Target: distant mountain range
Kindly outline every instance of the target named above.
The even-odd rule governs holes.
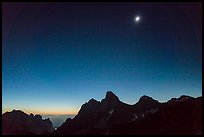
[[[35,129],[31,126],[22,126],[17,125],[22,122],[23,123],[27,123],[21,121],[27,121],[24,119],[19,119],[15,118],[17,114],[15,111],[9,112],[4,113],[2,117],[3,121],[2,126],[3,134],[17,134],[22,133],[16,129],[23,129],[20,131],[25,131],[29,134],[31,132],[37,134],[67,135],[87,135],[91,134],[102,135],[144,135],[148,134],[153,135],[169,135],[167,134],[176,135],[181,134],[185,135],[190,134],[202,134],[202,97],[195,98],[188,96],[182,96],[178,98],[173,98],[165,103],[161,103],[148,96],[142,96],[137,103],[133,105],[129,105],[120,101],[118,97],[112,92],[108,91],[105,97],[102,101],[98,101],[94,99],[89,100],[89,101],[82,105],[80,110],[76,116],[73,119],[69,118],[58,128],[52,132],[53,130],[51,121],[48,119],[45,125],[50,125],[45,128],[47,126],[42,126],[43,122],[35,123],[36,125]],[[43,128],[42,130],[36,129],[36,127]],[[24,129],[25,127],[29,127],[29,129]],[[11,127],[12,130],[7,130]],[[18,124],[12,124],[17,122]],[[10,117],[7,115],[10,114]]]
[[[14,111],[4,113],[2,116],[2,134],[5,135],[34,135],[49,134],[53,132],[54,130],[52,123],[49,118],[44,120],[43,120],[41,115],[35,115],[31,114],[29,115],[20,110],[12,110]]]

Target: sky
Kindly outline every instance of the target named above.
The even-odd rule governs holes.
[[[27,113],[50,114],[54,115],[77,114],[82,104],[93,98],[99,101],[103,99],[107,91],[113,91],[119,98],[122,101],[129,104],[135,104],[142,95],[148,95],[161,102],[183,95],[189,95],[195,97],[202,96],[202,3],[112,3],[10,3],[2,2],[2,108],[3,112],[15,109],[20,109]],[[141,18],[137,23],[135,20],[136,16]]]

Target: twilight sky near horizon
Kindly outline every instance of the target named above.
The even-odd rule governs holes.
[[[92,98],[99,100],[104,99],[106,91],[111,90],[125,103],[133,104],[137,102],[142,95],[148,95],[160,101],[166,101],[173,97],[178,97],[183,94],[196,97],[202,95],[202,3],[13,3],[2,2],[2,99],[2,106],[3,112],[14,109],[20,109],[28,113],[53,114],[76,114],[80,108],[82,104]],[[138,22],[134,21],[136,16],[141,17]]]

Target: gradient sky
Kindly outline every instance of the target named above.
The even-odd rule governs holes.
[[[133,104],[137,102],[142,95],[148,95],[160,101],[166,101],[173,97],[178,97],[183,94],[196,97],[202,95],[202,3],[7,3],[3,2],[2,5],[2,67],[2,106],[3,112],[14,109],[20,109],[28,113],[53,114],[76,114],[82,105],[87,101],[92,98],[99,100],[104,99],[106,91],[111,90],[125,103]],[[140,16],[140,22],[136,23],[134,19],[136,16]]]

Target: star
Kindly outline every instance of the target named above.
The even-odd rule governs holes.
[[[135,19],[136,22],[139,22],[140,20],[140,16],[136,16]]]

